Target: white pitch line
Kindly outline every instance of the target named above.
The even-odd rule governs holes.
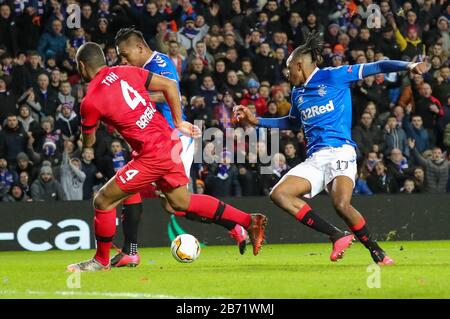
[[[219,296],[217,297],[210,297],[181,296],[158,294],[143,293],[123,292],[96,292],[68,291],[42,291],[28,290],[24,291],[10,290],[0,290],[0,295],[22,294],[35,295],[54,295],[67,297],[69,296],[80,297],[89,296],[87,297],[122,298],[147,299],[226,299],[226,297]]]

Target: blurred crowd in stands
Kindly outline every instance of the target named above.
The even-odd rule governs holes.
[[[450,1],[442,0],[307,0],[110,0],[0,0],[0,199],[8,202],[25,201],[87,200],[130,159],[131,150],[118,133],[101,124],[97,132],[97,142],[94,148],[81,148],[79,107],[87,88],[76,72],[75,53],[85,41],[95,41],[104,48],[108,65],[120,64],[114,43],[115,34],[120,28],[134,26],[141,31],[152,49],[166,54],[171,58],[179,73],[183,105],[190,121],[200,121],[203,128],[228,129],[236,125],[232,119],[232,107],[243,103],[260,117],[280,117],[289,114],[291,85],[286,80],[286,60],[292,50],[301,44],[308,33],[318,32],[324,43],[322,67],[338,67],[344,64],[368,63],[385,59],[398,59],[406,61],[429,61],[432,69],[425,75],[414,75],[407,72],[370,76],[352,84],[353,110],[353,137],[358,145],[358,175],[355,190],[356,194],[449,192],[450,106]],[[195,163],[191,171],[192,188],[194,192],[222,196],[265,196],[287,171],[305,159],[305,142],[303,132],[281,131],[279,151],[270,164],[259,162],[260,154],[273,153],[263,141],[239,149],[245,156],[245,163],[235,163],[235,153],[225,150],[217,150],[210,141],[203,142],[205,156],[215,160]],[[81,27],[72,29],[67,7],[73,4],[79,5]],[[263,165],[270,165],[271,174],[260,174]],[[145,196],[154,196],[154,189],[149,189]]]

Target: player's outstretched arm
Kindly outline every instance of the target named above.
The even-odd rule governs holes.
[[[174,81],[162,76],[153,73],[149,82],[147,88],[152,91],[158,91],[162,92],[171,109],[172,114],[174,123],[175,126],[179,125],[182,121],[182,111],[180,98],[177,83]]]
[[[278,118],[265,118],[257,117],[252,113],[248,107],[241,105],[239,105],[234,107],[233,111],[237,121],[241,122],[255,126],[260,126],[270,128],[278,128],[284,130],[299,130],[300,126],[296,125],[289,116],[282,117]]]
[[[427,72],[431,67],[429,63],[425,62],[419,62],[415,63],[396,60],[384,60],[375,62],[361,65],[362,71],[362,77],[366,77],[372,75],[380,73],[386,73],[397,72],[407,70],[411,71],[417,74],[423,74]]]
[[[182,120],[182,109],[178,86],[177,82],[168,78],[153,73],[148,84],[147,89],[154,91],[161,91],[164,95],[165,99],[170,107],[173,119],[174,125],[182,134],[196,138],[201,136],[201,130],[196,126],[188,122]]]
[[[83,148],[92,147],[93,147],[96,142],[95,131],[92,133],[87,133],[83,132],[82,135],[81,134]]]

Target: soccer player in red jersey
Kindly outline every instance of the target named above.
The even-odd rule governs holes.
[[[95,142],[95,129],[100,121],[114,127],[131,146],[135,154],[132,160],[115,174],[100,190],[94,198],[94,208],[95,212],[94,227],[97,244],[96,255],[90,260],[70,265],[66,268],[72,272],[110,270],[110,250],[116,227],[116,206],[125,198],[141,190],[154,181],[164,194],[170,206],[166,210],[186,211],[205,218],[229,220],[243,226],[248,231],[253,247],[253,254],[257,255],[261,247],[268,218],[261,214],[247,214],[208,195],[190,194],[185,186],[189,182],[179,156],[180,151],[178,134],[173,132],[166,121],[151,101],[147,90],[162,91],[171,109],[175,128],[184,135],[200,137],[200,129],[181,119],[181,105],[176,82],[140,68],[128,66],[107,67],[104,54],[100,46],[89,41],[78,49],[76,57],[78,71],[84,80],[90,83],[80,108],[82,127],[83,147],[91,147]]]

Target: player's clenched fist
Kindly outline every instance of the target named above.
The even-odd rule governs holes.
[[[186,121],[183,121],[175,127],[183,134],[183,135],[195,138],[201,137],[201,129],[193,124]]]
[[[415,74],[419,74],[421,75],[428,72],[430,70],[431,66],[432,65],[426,62],[419,62],[417,63],[410,63],[408,66],[409,70]]]
[[[245,124],[256,125],[258,125],[259,121],[257,117],[252,113],[248,107],[242,105],[238,105],[233,108],[234,117],[235,117],[237,122],[241,122]]]

